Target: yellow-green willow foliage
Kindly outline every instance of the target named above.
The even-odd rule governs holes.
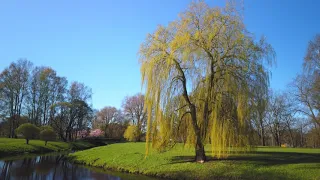
[[[139,130],[138,126],[134,125],[129,125],[125,131],[124,134],[124,138],[128,140],[129,141],[138,141],[139,137],[138,139],[139,134]]]
[[[206,161],[204,145],[210,143],[212,147],[212,155],[218,158],[225,157],[231,152],[238,150],[246,150],[251,144],[250,139],[252,112],[255,91],[261,91],[266,92],[268,88],[268,70],[265,66],[269,64],[274,58],[273,48],[265,42],[264,38],[256,42],[253,37],[246,29],[239,14],[234,6],[228,5],[224,8],[211,8],[203,2],[199,1],[191,4],[189,8],[179,16],[179,19],[171,23],[167,27],[159,26],[155,32],[148,35],[140,50],[140,57],[142,80],[142,84],[145,88],[145,102],[148,113],[146,154],[148,154],[150,141],[154,148],[164,150],[176,142],[183,142],[194,147],[196,152],[196,161]]]

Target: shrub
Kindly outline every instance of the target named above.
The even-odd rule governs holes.
[[[48,141],[52,141],[56,140],[56,136],[55,132],[51,129],[47,128],[49,129],[45,129],[40,132],[40,139],[45,141],[45,146],[46,146]]]
[[[39,136],[40,129],[36,126],[32,124],[29,123],[25,123],[21,125],[16,129],[16,134],[21,134],[26,140],[26,144],[29,144],[29,139],[34,139],[38,136]]]
[[[53,128],[51,126],[47,125],[46,126],[42,126],[38,129],[40,129],[40,132],[44,130],[51,129],[49,130],[53,130]]]
[[[105,132],[99,129],[95,129],[90,132],[89,137],[99,137],[103,136],[104,133]]]
[[[81,138],[85,138],[89,136],[90,134],[90,133],[89,129],[84,129],[86,130],[82,130],[77,133],[77,136]]]
[[[124,134],[124,138],[125,138],[129,141],[137,141],[138,139],[139,134],[139,130],[137,126],[135,125],[129,125],[125,131]]]

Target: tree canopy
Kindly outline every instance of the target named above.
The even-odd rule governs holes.
[[[45,141],[45,145],[47,145],[47,142],[50,141],[56,140],[56,136],[57,137],[55,133],[52,128],[47,128],[45,129],[40,132],[40,139],[41,139]]]
[[[137,136],[137,138],[135,138],[135,140],[140,141],[142,138],[142,134],[145,133],[145,126],[147,117],[146,112],[144,106],[144,95],[140,94],[135,94],[137,95],[129,96],[125,97],[125,98],[122,105],[123,109],[123,111],[127,119],[131,121],[130,122],[132,126],[136,126],[137,130],[138,131],[133,131],[137,134],[131,136]],[[129,129],[130,125],[128,128]]]
[[[26,144],[29,144],[29,139],[34,139],[38,136],[39,136],[40,129],[34,125],[29,123],[25,123],[21,125],[16,129],[16,133],[19,134],[21,134],[26,140]]]
[[[148,34],[139,51],[140,57],[142,80],[146,92],[145,97],[146,107],[148,111],[147,140],[146,153],[149,148],[148,142],[152,141],[153,146],[158,148],[172,144],[177,134],[180,125],[185,122],[188,139],[186,143],[194,145],[196,153],[196,161],[202,162],[206,160],[204,149],[204,144],[211,142],[213,156],[220,158],[227,155],[231,148],[250,146],[250,116],[254,91],[259,90],[267,92],[269,83],[269,72],[266,66],[271,64],[275,58],[275,54],[270,44],[262,37],[258,42],[251,33],[245,28],[241,15],[230,2],[225,8],[212,8],[201,1],[192,3],[186,11],[180,14],[179,18],[166,26],[159,26],[153,34]]]

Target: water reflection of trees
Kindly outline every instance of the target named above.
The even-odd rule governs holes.
[[[89,179],[87,178],[96,179],[102,179],[119,180],[120,178],[109,175],[102,173],[97,173],[88,169],[74,165],[67,161],[63,154],[58,156],[41,156],[33,158],[26,158],[22,160],[8,161],[0,161],[0,165],[1,171],[0,178],[1,180],[22,179],[31,180],[37,179],[35,180],[60,179]]]

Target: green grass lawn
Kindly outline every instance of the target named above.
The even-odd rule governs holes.
[[[44,141],[40,140],[31,140],[29,141],[29,145],[27,145],[25,139],[0,138],[0,158],[1,158],[14,155],[18,155],[28,153],[45,153],[50,152],[65,151],[74,149],[76,150],[83,149],[87,149],[95,146],[95,145],[88,142],[78,141],[69,143],[63,142],[53,142],[49,141],[46,147]]]
[[[176,179],[267,179],[320,179],[320,149],[288,148],[278,148],[258,147],[255,152],[247,154],[235,154],[230,156],[226,159],[219,160],[211,158],[210,153],[210,146],[206,147],[206,151],[209,161],[203,164],[193,162],[194,156],[194,150],[185,148],[180,144],[170,151],[163,153],[151,152],[149,156],[145,159],[145,143],[121,143],[98,147],[70,154],[70,156],[75,162],[87,165],[120,171],[124,171],[132,173],[138,173],[153,176]]]

